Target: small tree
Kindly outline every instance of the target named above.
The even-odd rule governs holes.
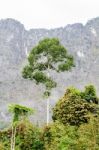
[[[47,38],[45,39],[40,41],[38,45],[33,48],[29,55],[28,60],[29,64],[24,68],[22,74],[24,78],[29,78],[31,80],[35,80],[37,84],[41,83],[44,84],[46,89],[45,90],[44,95],[48,97],[49,97],[51,93],[51,89],[56,87],[57,84],[56,84],[55,80],[51,78],[50,70],[54,70],[58,72],[70,70],[74,65],[73,61],[73,57],[70,55],[68,55],[67,51],[60,43],[58,39],[54,38],[51,39]],[[49,122],[49,98],[47,98],[47,125]]]
[[[33,113],[33,110],[30,108],[16,104],[13,105],[13,104],[9,106],[9,111],[13,113],[13,116],[12,129],[11,144],[11,150],[15,150],[15,141],[16,131],[16,127],[18,123],[18,121],[19,121],[26,118],[29,114]]]

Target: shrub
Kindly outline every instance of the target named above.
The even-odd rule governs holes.
[[[80,93],[80,91],[79,91],[74,88],[70,88],[68,89],[67,89],[64,95],[57,103],[53,109],[53,115],[52,117],[54,121],[57,120],[58,120],[64,124],[66,125],[68,123],[71,125],[76,125],[78,126],[83,123],[87,123],[89,119],[90,118],[86,115],[90,112],[94,113],[95,105],[90,103],[86,102],[86,100],[82,99]]]
[[[40,129],[36,127],[32,124],[29,122],[25,122],[24,121],[20,122],[18,125],[17,123],[16,132],[17,130],[16,134],[15,143],[16,143],[15,148],[17,150],[44,150],[43,142],[41,138],[41,133]],[[4,150],[10,150],[11,140],[12,130],[11,128],[0,132],[0,142],[2,142],[4,146]]]

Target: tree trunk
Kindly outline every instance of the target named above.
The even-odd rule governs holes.
[[[11,150],[15,150],[15,141],[16,131],[16,127],[13,127],[12,125],[12,130],[11,143]]]
[[[49,96],[47,99],[47,127],[49,123]],[[48,78],[50,77],[49,68],[49,62],[48,64],[48,74],[47,72]]]
[[[49,123],[49,97],[47,100],[47,126]]]

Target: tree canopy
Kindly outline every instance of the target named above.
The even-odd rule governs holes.
[[[59,121],[66,125],[68,122],[71,125],[78,125],[78,126],[83,123],[87,123],[89,119],[88,114],[89,113],[95,113],[96,108],[96,104],[92,103],[91,104],[89,100],[88,102],[86,98],[85,100],[86,90],[86,89],[85,87],[85,92],[84,97],[83,95],[82,97],[82,92],[80,90],[76,90],[78,89],[71,87],[73,88],[68,88],[65,93],[63,97],[57,102],[53,110],[53,115],[52,117],[55,122],[55,120],[59,120]],[[87,92],[87,97],[90,97],[90,94],[89,96]],[[87,88],[89,87],[91,86],[87,86]]]
[[[31,108],[30,108],[16,104],[11,104],[9,107],[9,111],[13,113],[13,122],[17,122],[21,117],[21,120],[23,116],[24,117],[28,115],[33,113],[33,109]]]
[[[85,85],[85,89],[82,93],[81,91],[81,97],[86,100],[86,101],[91,102],[98,104],[99,99],[96,94],[96,90],[94,86],[92,85],[87,85],[86,87]]]
[[[73,57],[67,53],[67,50],[61,44],[57,38],[51,38],[53,39],[47,38],[46,38],[42,40],[38,43],[38,45],[33,48],[30,53],[28,59],[28,65],[24,67],[22,74],[24,78],[29,78],[31,80],[35,80],[37,84],[42,83],[44,84],[47,90],[51,90],[52,88],[56,87],[56,83],[51,77],[47,75],[47,73],[49,70],[53,70],[57,71],[57,72],[70,70],[74,65]]]

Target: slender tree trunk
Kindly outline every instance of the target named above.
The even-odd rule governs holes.
[[[16,131],[16,127],[13,127],[12,125],[12,130],[11,143],[11,150],[15,150],[15,141]]]
[[[47,126],[49,123],[49,98],[47,98]]]
[[[48,95],[47,102],[47,127],[49,123],[49,97]],[[48,79],[50,77],[49,68],[49,63],[48,66]]]
[[[11,150],[13,150],[13,124],[12,126],[12,130],[11,141]]]
[[[13,146],[13,150],[15,150],[15,144],[16,132],[16,126],[14,129],[14,136],[13,143],[14,141]]]

